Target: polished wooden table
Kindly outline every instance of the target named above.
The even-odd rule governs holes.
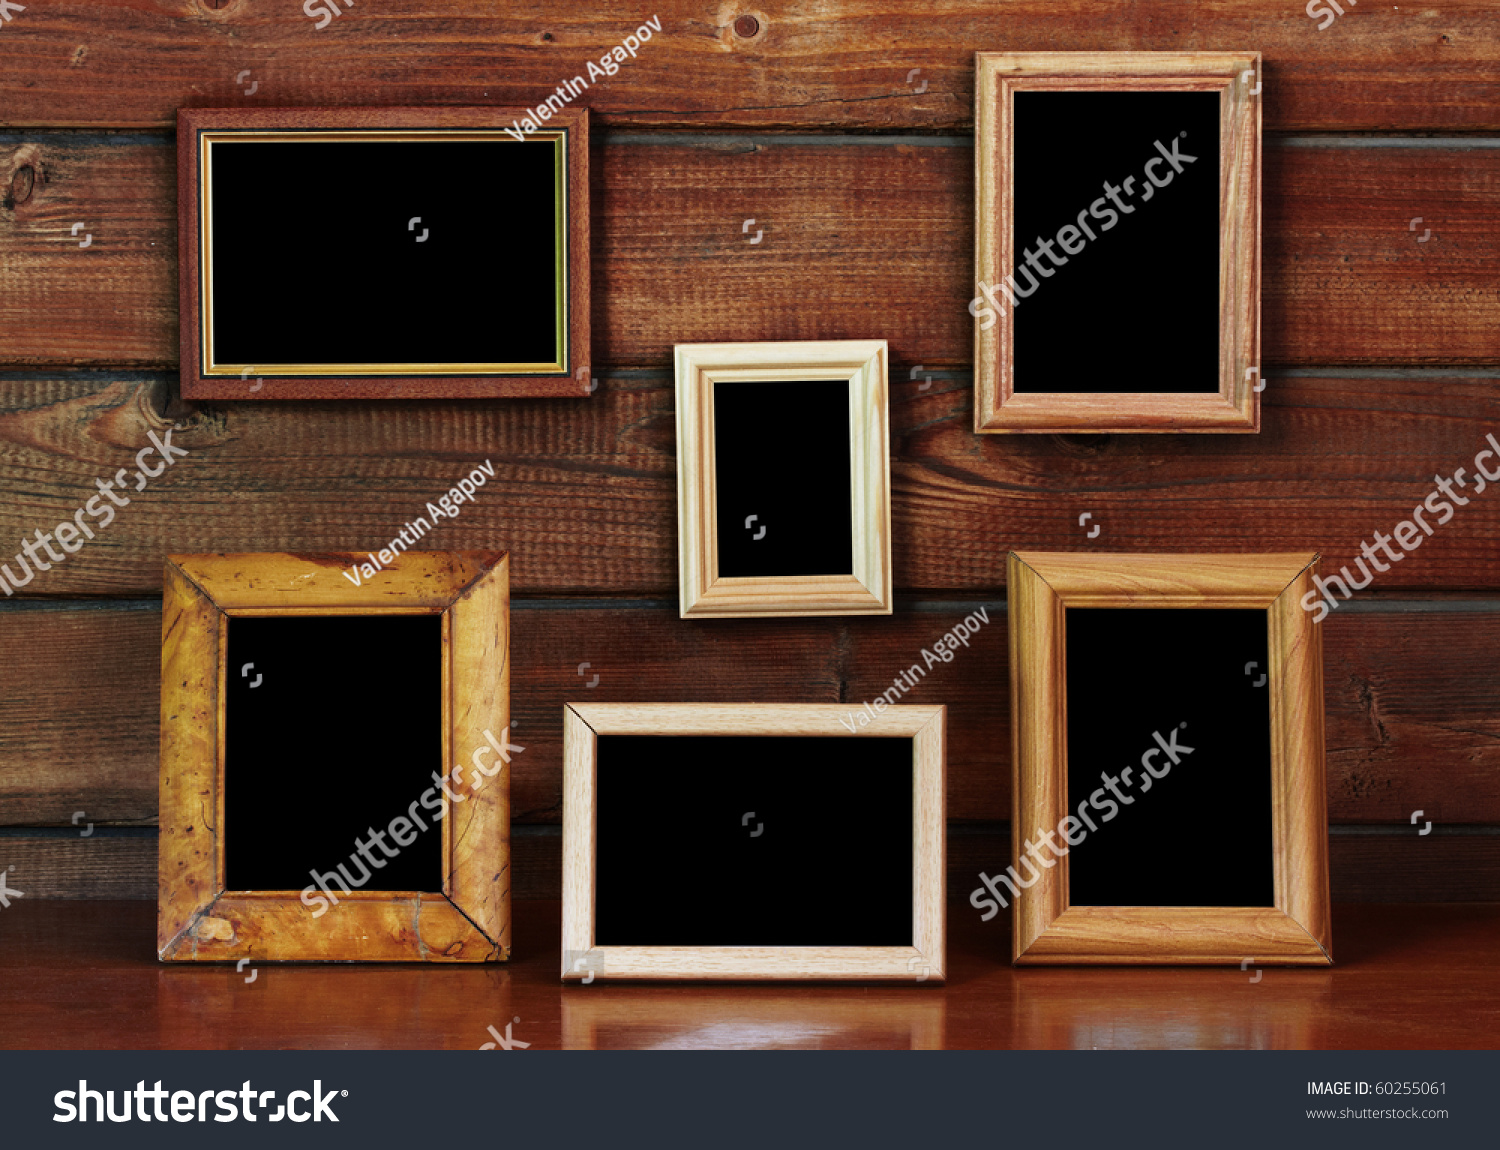
[[[505,966],[331,965],[165,966],[154,957],[154,904],[143,902],[15,901],[0,913],[0,1048],[478,1048],[498,1035],[529,1048],[1493,1048],[1500,1044],[1500,904],[1346,905],[1334,907],[1334,968],[1321,970],[1205,968],[1012,969],[1003,919],[982,925],[970,908],[950,904],[949,979],[945,985],[559,984],[560,906],[554,902],[517,902],[513,961]]]

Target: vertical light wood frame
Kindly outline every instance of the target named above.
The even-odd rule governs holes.
[[[680,617],[809,616],[891,614],[893,601],[891,560],[888,386],[888,348],[885,340],[851,340],[675,345],[677,426]],[[850,437],[853,574],[768,577],[719,577],[713,384],[722,381],[769,381],[846,380],[850,383]],[[768,465],[796,467],[796,461],[768,459]]]
[[[335,553],[172,555],[165,562],[162,665],[158,953],[163,961],[295,960],[468,962],[503,961],[510,955],[509,767],[487,777],[471,767],[490,730],[504,742],[509,720],[508,555],[499,552],[412,552],[355,587],[342,574],[365,556]],[[404,615],[442,615],[443,762],[463,766],[463,774],[449,770],[449,790],[462,797],[442,820],[443,893],[364,891],[339,895],[339,904],[315,919],[296,891],[225,890],[224,763],[228,619],[233,616]],[[492,751],[486,774],[499,762]]]
[[[1066,608],[1257,608],[1268,612],[1274,907],[1073,907],[1068,902],[1069,857],[1062,857],[1013,903],[1013,961],[1018,964],[1238,964],[1248,958],[1259,964],[1326,965],[1331,963],[1321,635],[1300,600],[1314,589],[1317,554],[1177,555],[1010,553],[1008,576],[1013,783],[1012,854],[1016,860],[1033,828],[1055,828],[1068,813],[1066,658]],[[1188,856],[1177,865],[1196,865]]]
[[[1015,392],[1013,374],[1013,310],[1006,306],[986,332],[975,322],[975,430],[980,433],[1197,432],[1248,433],[1259,432],[1260,304],[1261,94],[1251,94],[1261,81],[1261,55],[1253,52],[1002,53],[976,53],[976,283],[998,284],[1013,269],[1013,96],[1016,91],[1216,91],[1220,93],[1220,182],[1219,365],[1217,393],[1105,393]]]
[[[210,141],[286,139],[490,139],[502,144],[514,138],[512,124],[532,114],[530,108],[493,107],[247,108],[181,109],[177,115],[181,390],[184,398],[249,400],[286,399],[450,398],[589,396],[590,392],[590,288],[588,111],[577,107],[555,111],[542,130],[526,134],[526,140],[553,140],[558,150],[555,196],[559,247],[555,271],[560,333],[558,363],[416,364],[318,364],[246,365],[213,362],[209,307],[211,232],[208,210]],[[257,379],[253,386],[240,376],[246,368]],[[487,274],[514,275],[514,270],[501,268]]]
[[[563,978],[570,981],[617,980],[872,980],[941,983],[945,976],[945,708],[941,706],[894,706],[884,710],[874,723],[852,734],[841,722],[849,708],[834,704],[569,704],[564,709],[563,891]],[[763,947],[595,946],[596,836],[596,768],[598,735],[717,736],[910,737],[913,742],[913,945],[892,947]],[[588,954],[587,964],[568,957]]]

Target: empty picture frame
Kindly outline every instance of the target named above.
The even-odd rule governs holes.
[[[890,614],[892,607],[887,343],[883,340],[678,344],[675,349],[677,422],[680,612],[682,617],[800,616]]]
[[[986,900],[1013,907],[1013,960],[1018,964],[1186,964],[1243,963],[1322,965],[1331,963],[1320,631],[1300,601],[1316,588],[1317,555],[1100,555],[1011,553],[1008,580],[1013,765],[1012,868],[970,896],[981,910]]]
[[[381,571],[368,564],[359,587],[343,576],[366,557],[333,553],[173,555],[165,566],[162,671],[158,949],[162,961],[301,960],[464,962],[503,961],[510,953],[509,795],[509,725],[508,558],[501,552],[409,552]]]
[[[976,54],[976,282],[969,312],[975,316],[975,428],[977,432],[1257,432],[1259,428],[1260,309],[1261,55],[1252,52],[982,53]]]
[[[183,109],[178,116],[182,395],[191,399],[292,399],[583,396],[589,395],[589,207],[587,111],[566,107],[534,132],[514,126],[529,110],[504,108]]]
[[[564,708],[563,904],[562,978],[569,981],[678,979],[943,981],[944,975],[944,707],[893,705],[869,725],[852,729],[847,705],[705,704],[573,704]]]

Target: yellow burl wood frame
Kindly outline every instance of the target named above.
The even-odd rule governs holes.
[[[1218,91],[1220,95],[1220,182],[1219,363],[1217,392],[1118,394],[1014,391],[1013,369],[1013,311],[1007,306],[987,331],[975,323],[975,431],[982,433],[1196,432],[1249,433],[1259,432],[1260,302],[1262,95],[1252,94],[1261,81],[1261,55],[1255,52],[981,53],[976,53],[976,283],[999,284],[1014,268],[1013,221],[1013,96],[1016,91]]]
[[[852,734],[841,722],[849,707],[830,704],[569,704],[564,707],[564,748],[562,977],[566,980],[869,980],[941,983],[945,977],[945,708],[941,706],[893,706],[883,711],[873,724]],[[913,946],[879,947],[761,947],[595,946],[597,736],[601,735],[714,736],[910,737],[913,741]]]
[[[1268,619],[1274,886],[1274,907],[1069,906],[1069,858],[1062,857],[1013,903],[1013,959],[1016,964],[1240,964],[1245,958],[1261,964],[1326,965],[1331,963],[1321,635],[1299,601],[1314,588],[1317,554],[1177,555],[1010,553],[1008,583],[1012,733],[1012,855],[1018,858],[1023,840],[1036,828],[1056,827],[1069,812],[1067,776],[1066,607],[1266,609]]]
[[[509,725],[508,555],[490,552],[409,552],[356,588],[341,573],[366,557],[337,553],[168,555],[165,567],[162,663],[158,952],[162,961],[504,961],[510,954],[509,769],[484,779],[472,771],[448,784],[464,801],[451,803],[441,824],[444,876],[442,893],[355,891],[318,919],[300,902],[300,891],[225,890],[224,767],[228,619],[237,616],[377,615],[442,615],[443,762],[486,744],[484,731],[503,732]]]
[[[888,386],[888,348],[885,340],[847,340],[675,345],[677,427],[680,617],[809,616],[891,614],[893,601],[891,560]],[[831,576],[719,577],[713,384],[720,381],[773,382],[800,380],[847,380],[850,385],[850,433],[853,574]]]

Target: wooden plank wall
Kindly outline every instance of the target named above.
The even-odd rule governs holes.
[[[166,427],[187,452],[88,546],[0,605],[0,868],[26,897],[154,897],[161,564],[167,551],[375,549],[461,472],[492,459],[497,476],[433,545],[511,549],[514,593],[516,894],[557,896],[561,708],[567,699],[845,701],[869,699],[966,612],[985,606],[993,622],[955,662],[934,670],[910,698],[950,705],[950,894],[964,899],[979,870],[1003,866],[1009,810],[1004,558],[1008,549],[1315,550],[1340,567],[1500,432],[1500,0],[1350,8],[1326,30],[1284,0],[967,0],[794,3],[518,3],[502,14],[456,0],[358,4],[319,30],[293,0],[39,0],[0,25],[0,554],[70,514]],[[184,404],[177,392],[173,121],[179,106],[538,102],[654,15],[662,27],[631,62],[581,98],[594,110],[594,396],[586,401]],[[1258,436],[975,437],[971,429],[972,52],[998,50],[1252,49],[1265,53],[1264,431]],[[674,440],[670,361],[674,341],[868,337],[891,341],[897,615],[888,619],[693,622],[676,618]],[[1354,900],[1500,899],[1500,883],[1500,492],[1480,496],[1324,625],[1335,898]],[[266,173],[266,195],[298,195],[295,171]],[[442,173],[392,173],[392,195]],[[1076,523],[1085,510],[1103,530],[1091,543]],[[751,216],[764,238],[751,246],[740,228]]]

